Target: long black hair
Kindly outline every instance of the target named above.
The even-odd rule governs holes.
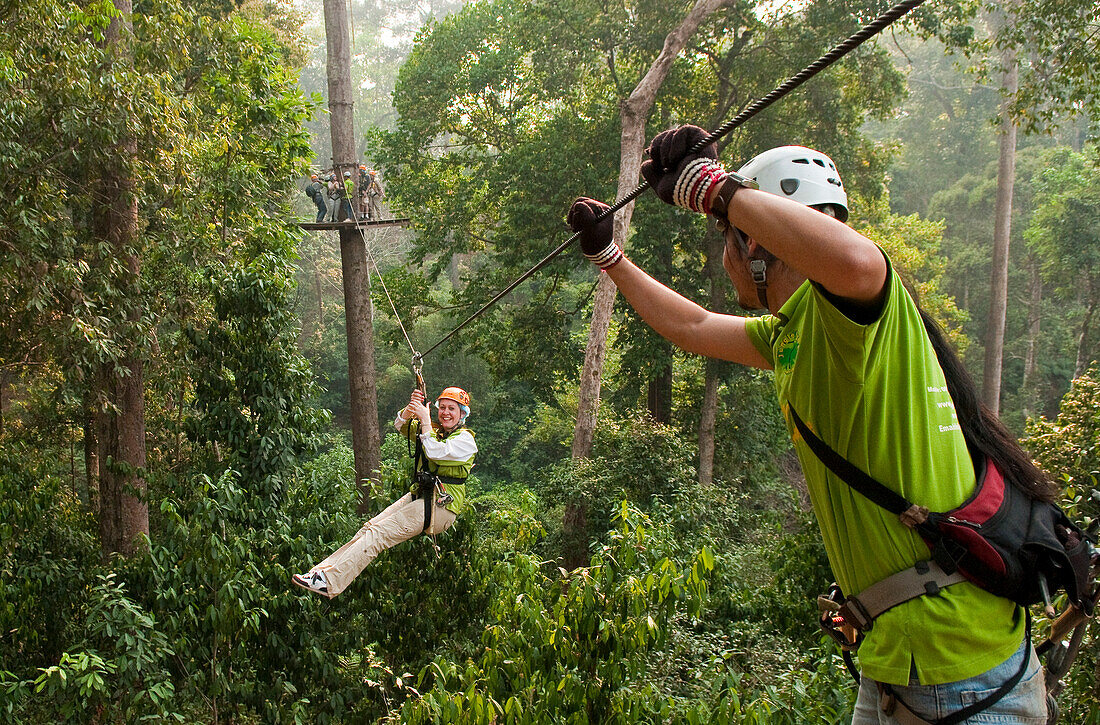
[[[917,307],[946,380],[948,391],[954,404],[960,425],[973,458],[988,457],[996,462],[1007,480],[1035,499],[1054,502],[1060,493],[1057,486],[1034,462],[1000,420],[982,401],[975,383],[940,326],[918,303]]]

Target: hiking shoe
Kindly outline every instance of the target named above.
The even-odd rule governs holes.
[[[305,589],[327,596],[328,592],[327,581],[323,572],[317,571],[313,571],[305,574],[295,574],[292,578],[295,584]]]

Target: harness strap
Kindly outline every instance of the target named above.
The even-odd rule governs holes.
[[[1019,683],[1030,662],[1030,654],[1033,648],[1030,634],[1031,622],[1030,612],[1025,608],[1027,621],[1025,629],[1027,646],[1019,670],[996,690],[984,698],[938,720],[928,720],[921,717],[905,704],[890,685],[876,682],[880,695],[879,707],[884,713],[895,718],[902,725],[956,725],[996,704]]]
[[[435,495],[435,490],[438,477],[429,475],[421,475],[417,495],[418,497],[422,498],[424,506],[424,519],[423,530],[427,531],[431,525],[432,519],[432,512]]]
[[[870,631],[875,619],[884,612],[898,605],[921,596],[938,594],[942,588],[967,580],[959,571],[948,574],[933,560],[927,560],[872,584],[857,595],[847,598],[840,607],[839,612],[846,622],[861,631]]]
[[[846,483],[869,500],[900,517],[907,514],[918,523],[923,523],[912,509],[914,505],[906,499],[870,476],[843,457],[820,439],[802,420],[793,406],[787,405],[791,418],[804,441],[821,462]]]

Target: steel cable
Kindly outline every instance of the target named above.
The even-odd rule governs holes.
[[[906,0],[893,6],[799,72],[753,103],[692,147],[688,153],[695,153],[726,135],[831,65],[905,15],[922,4],[925,0]],[[445,342],[523,282],[542,269],[559,254],[579,238],[581,232],[576,232],[525,273],[521,275],[424,352],[421,357],[426,356]],[[644,181],[594,219],[593,224],[597,224],[610,216],[641,195],[650,185]]]

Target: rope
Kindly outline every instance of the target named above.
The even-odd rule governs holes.
[[[693,146],[688,153],[695,153],[726,135],[834,63],[924,2],[924,0],[904,0],[886,11],[808,66],[753,103],[732,119]],[[558,255],[580,237],[578,231],[530,269],[519,277],[424,352],[423,357],[432,352],[519,285],[543,268]],[[594,219],[593,226],[609,217],[642,194],[650,185],[644,181]]]
[[[415,359],[423,357],[416,350],[404,325],[386,285],[379,266],[371,250],[371,246],[367,244],[364,229],[353,205],[351,218],[355,225],[363,242],[369,260],[383,288],[386,297],[390,304],[399,327]],[[371,273],[368,269],[368,278]],[[353,200],[348,199],[349,204]]]

